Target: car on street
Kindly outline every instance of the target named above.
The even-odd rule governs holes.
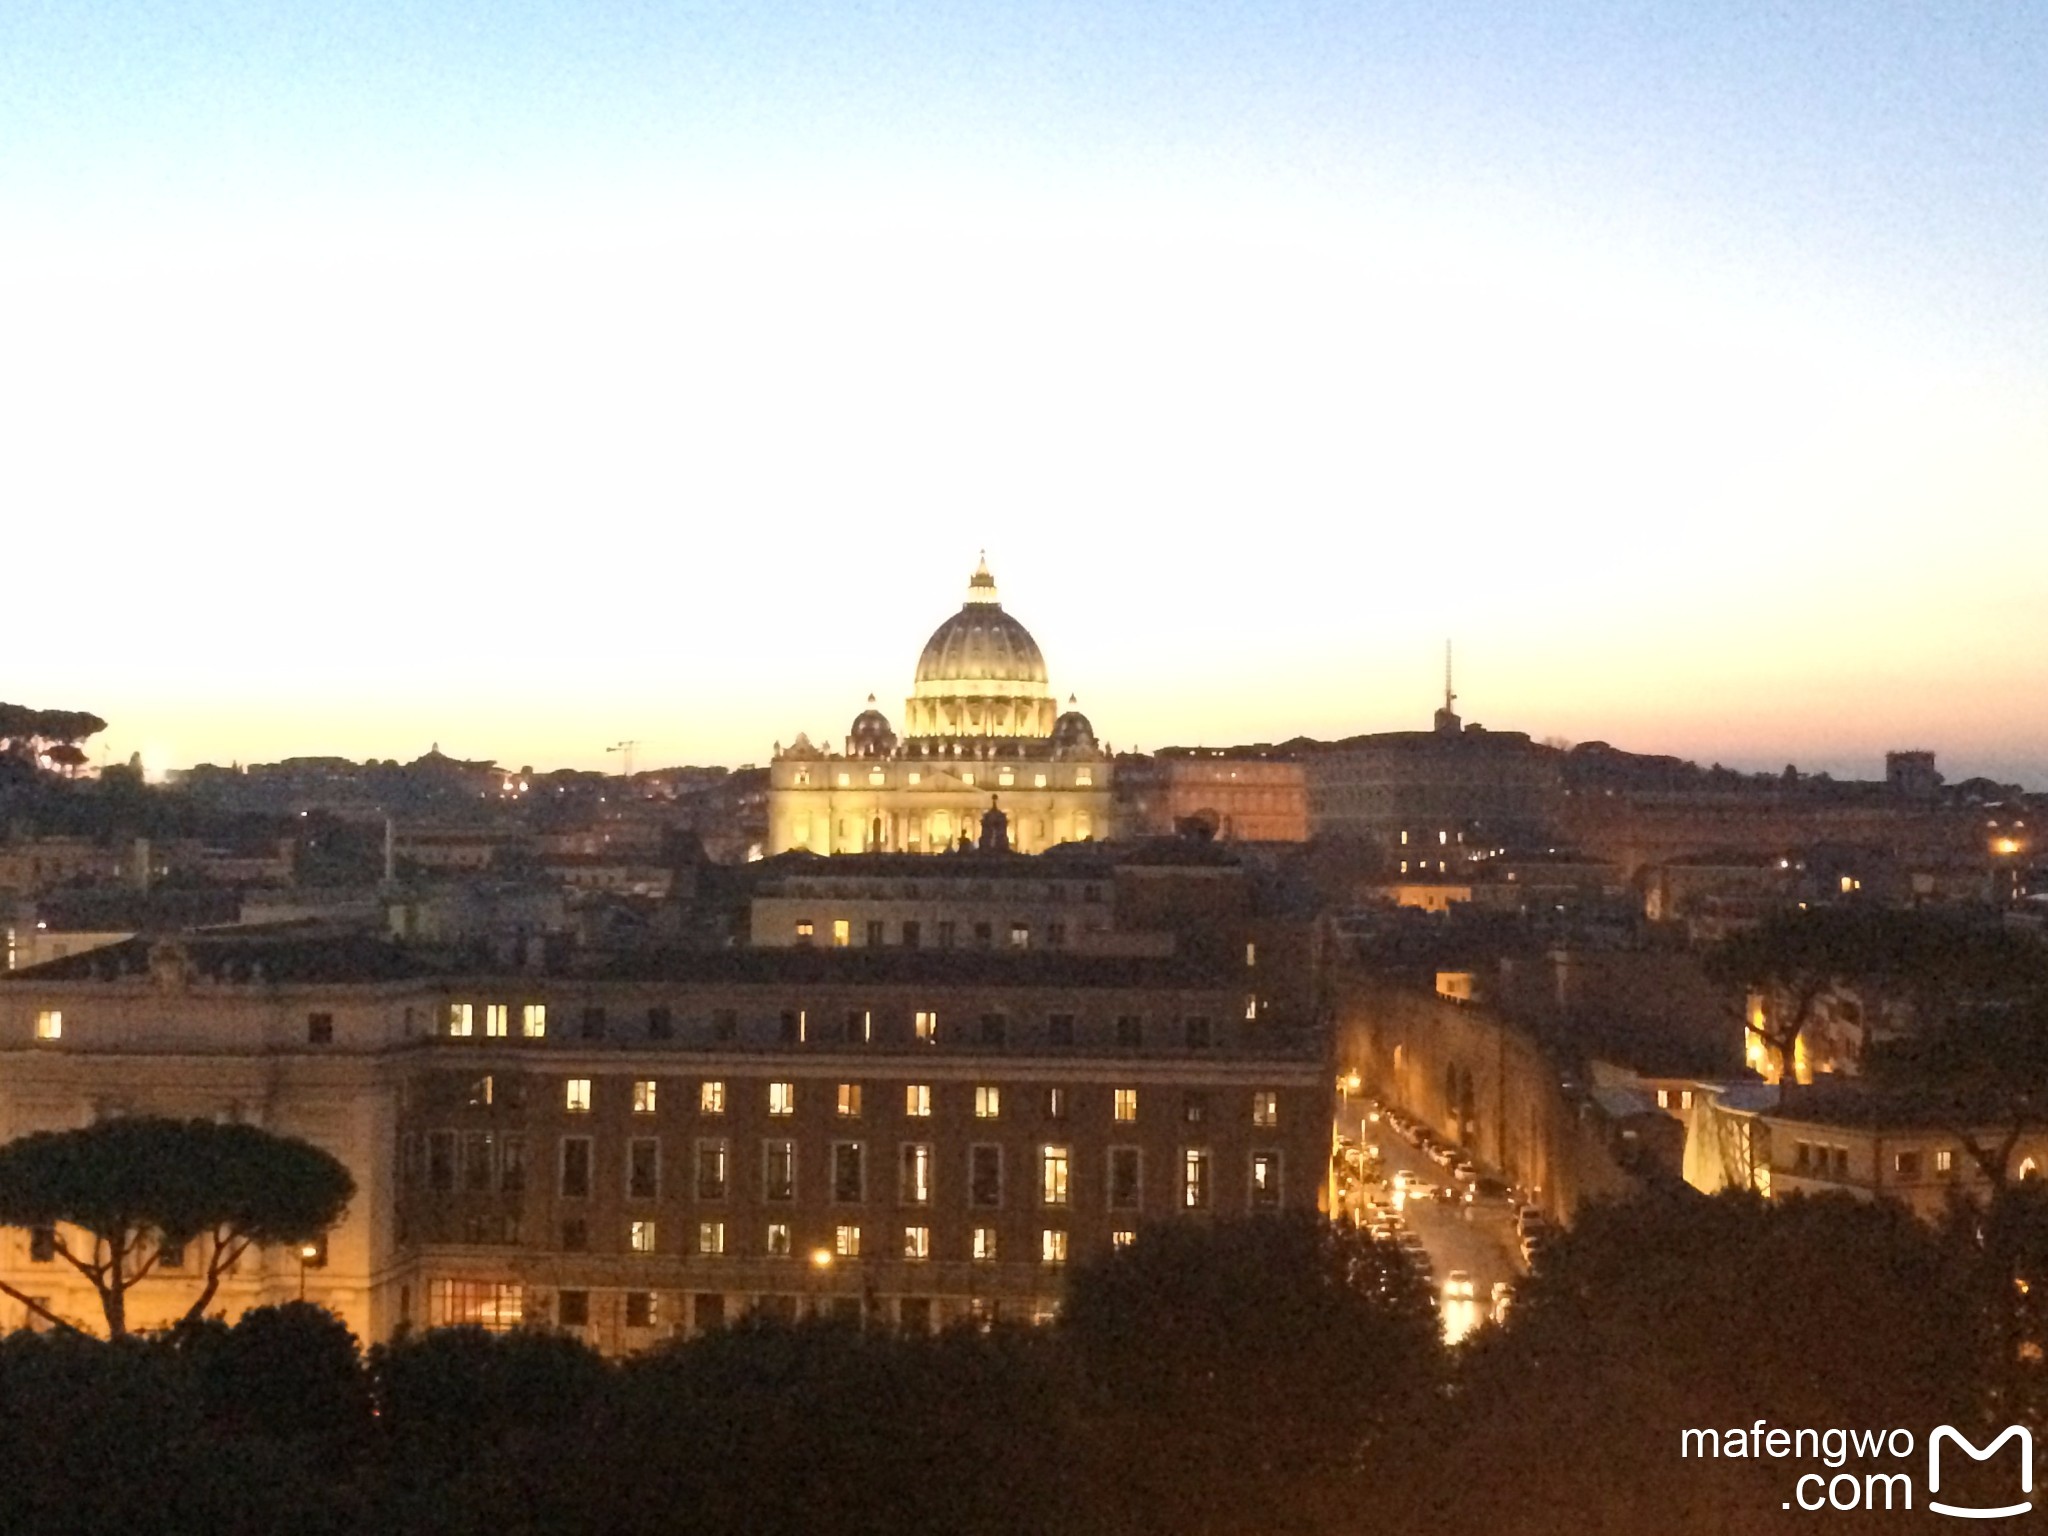
[[[1518,1235],[1525,1238],[1533,1231],[1541,1232],[1549,1230],[1547,1219],[1539,1208],[1533,1205],[1524,1204],[1518,1209],[1516,1217],[1516,1227]]]
[[[1547,1250],[1550,1245],[1548,1237],[1540,1232],[1531,1232],[1521,1238],[1520,1251],[1524,1265],[1533,1268],[1541,1254]]]
[[[1443,1286],[1443,1293],[1447,1298],[1469,1300],[1474,1297],[1474,1282],[1469,1272],[1462,1269],[1453,1269],[1447,1274]]]

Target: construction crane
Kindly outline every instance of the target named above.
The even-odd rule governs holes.
[[[642,743],[637,740],[625,740],[606,748],[607,753],[620,754],[622,767],[622,777],[630,782],[633,772],[634,752]]]

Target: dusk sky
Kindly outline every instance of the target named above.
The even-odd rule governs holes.
[[[105,715],[107,751],[160,766],[311,754],[410,758],[427,749],[539,765],[617,766],[605,745],[637,737],[639,764],[761,761],[800,730],[836,742],[870,691],[899,720],[919,647],[959,602],[979,551],[1102,737],[1120,749],[1426,726],[1453,637],[1463,713],[1490,726],[1750,765],[1878,776],[1886,747],[1934,747],[1945,771],[2048,783],[2048,5],[1788,4],[683,4],[492,0],[19,0],[0,6],[0,553],[11,578],[0,699]]]

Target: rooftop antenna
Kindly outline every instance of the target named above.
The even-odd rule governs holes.
[[[621,756],[622,777],[630,782],[633,772],[634,751],[643,744],[637,740],[625,740],[606,748],[607,753],[615,753]]]
[[[1452,641],[1447,638],[1445,645],[1445,709],[1447,713],[1452,711],[1456,696],[1453,690],[1452,655]]]
[[[1453,685],[1452,656],[1452,642],[1447,639],[1445,645],[1444,706],[1434,714],[1434,728],[1439,735],[1458,735],[1462,728],[1462,724],[1454,709],[1456,696]]]

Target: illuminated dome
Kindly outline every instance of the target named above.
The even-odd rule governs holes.
[[[918,660],[913,695],[907,704],[908,734],[914,737],[1025,737],[1042,739],[1052,734],[1054,710],[1043,656],[1027,628],[1003,610],[984,556],[970,580],[963,608],[935,629]]]
[[[856,716],[850,729],[847,750],[848,756],[871,757],[885,757],[894,751],[898,740],[887,718],[875,707],[876,699],[871,693],[867,701],[868,707]]]
[[[924,647],[915,673],[915,683],[1022,683],[1044,686],[1048,678],[1042,654],[1027,628],[1001,608],[993,578],[984,558],[970,580],[967,598],[960,611],[940,624]]]
[[[1097,745],[1091,722],[1074,705],[1075,699],[1070,694],[1068,711],[1060,715],[1053,728],[1052,739],[1055,750],[1093,752]]]

